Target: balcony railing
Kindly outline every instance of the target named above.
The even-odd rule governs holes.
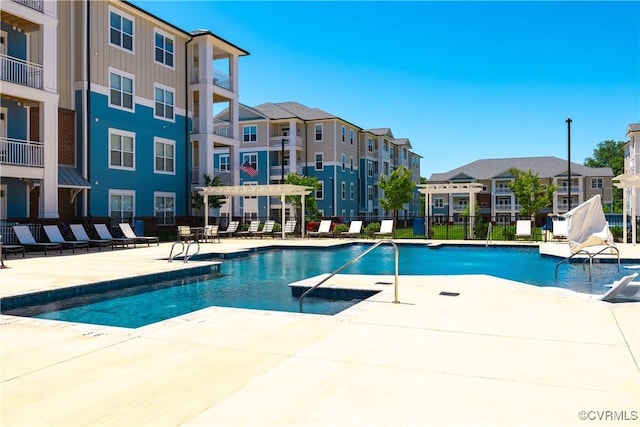
[[[225,89],[231,91],[233,86],[233,78],[227,74],[217,71],[213,71],[212,82],[214,85]],[[191,83],[200,83],[199,72],[199,68],[193,68],[191,75]]]
[[[42,75],[43,69],[41,65],[33,63],[5,55],[0,55],[0,80],[40,89],[42,88]]]
[[[0,163],[3,164],[32,167],[44,167],[44,145],[39,142],[28,141],[5,138],[0,138]]]
[[[43,12],[43,0],[12,0],[15,2],[23,5],[32,9],[36,10],[40,12]]]
[[[512,193],[512,190],[510,188],[506,187],[498,187],[493,190],[493,192],[496,194],[507,194]]]
[[[211,133],[222,136],[230,138],[234,137],[233,127],[231,122],[223,120],[216,119],[212,119],[212,126],[210,130],[200,128],[200,120],[199,116],[192,119],[192,133]]]
[[[282,166],[278,165],[275,165],[270,167],[270,173],[271,179],[280,179],[282,175]],[[289,172],[290,173],[291,169],[291,165],[285,165],[284,168],[284,172],[285,178]],[[296,173],[299,175],[303,175],[303,167],[301,166],[297,166],[296,169]]]
[[[568,186],[558,187],[557,193],[562,194],[567,194],[568,192]],[[577,194],[578,193],[581,191],[579,186],[571,186],[571,193]]]
[[[270,137],[270,147],[281,147],[284,139],[284,146],[289,148],[292,144],[292,138],[288,136],[277,136],[273,137]],[[295,136],[295,145],[298,147],[303,147],[303,138],[300,136]]]

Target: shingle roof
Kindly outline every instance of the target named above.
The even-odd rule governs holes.
[[[334,115],[317,108],[310,108],[299,103],[295,102],[283,102],[279,103],[266,103],[253,107],[256,111],[257,110],[269,118],[272,119],[299,118],[303,120],[337,119],[338,117]]]
[[[392,138],[393,138],[393,135],[390,128],[374,128],[372,129],[368,129],[364,130],[364,132],[368,132],[379,136],[388,136]]]
[[[545,157],[505,158],[501,159],[481,159],[444,173],[436,173],[432,174],[429,180],[435,182],[448,181],[456,177],[465,176],[473,180],[487,180],[497,177],[513,168],[523,171],[531,171],[538,174],[540,178],[548,178],[558,176],[567,172],[567,161],[556,157],[547,156]],[[571,175],[594,176],[613,176],[612,168],[592,168],[571,162]]]
[[[632,123],[634,124],[629,124],[627,130],[627,134],[629,134],[631,132],[635,132],[640,131],[640,123]]]

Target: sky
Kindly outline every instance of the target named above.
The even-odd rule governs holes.
[[[539,156],[552,156],[582,164],[602,140],[628,141],[626,125],[640,122],[640,2],[565,2],[545,1],[541,2],[327,1],[212,1],[132,0],[134,4],[184,30],[206,29],[250,53],[239,60],[240,103],[253,106],[268,102],[293,101],[331,113],[362,128],[390,128],[395,138],[408,138],[415,152],[421,156],[421,175],[429,179],[432,174],[446,172],[479,159]],[[569,145],[567,118],[572,119]]]

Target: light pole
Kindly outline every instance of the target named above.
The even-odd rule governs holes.
[[[566,210],[571,211],[571,125],[572,119],[568,118],[566,121],[567,125],[567,130],[568,140],[567,144],[568,150],[568,209]]]
[[[285,143],[285,139],[284,136],[281,140],[281,184],[284,184],[284,157]]]

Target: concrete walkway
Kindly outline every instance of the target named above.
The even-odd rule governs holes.
[[[394,281],[386,276],[336,276],[329,284],[380,288],[382,292],[336,316],[325,316],[212,307],[135,330],[0,315],[1,426],[176,426],[530,426],[640,425],[640,303],[610,304],[573,292],[550,288],[540,288],[482,275],[468,276],[400,276],[399,303],[393,303],[393,287],[379,283]],[[184,263],[166,263],[170,245],[47,257],[9,258],[0,274],[0,290],[2,297],[108,279],[186,267]],[[206,250],[239,251],[257,245],[284,244],[280,241],[252,239],[204,245]],[[333,245],[339,239],[285,241],[292,245]],[[458,296],[440,295],[444,291]]]

